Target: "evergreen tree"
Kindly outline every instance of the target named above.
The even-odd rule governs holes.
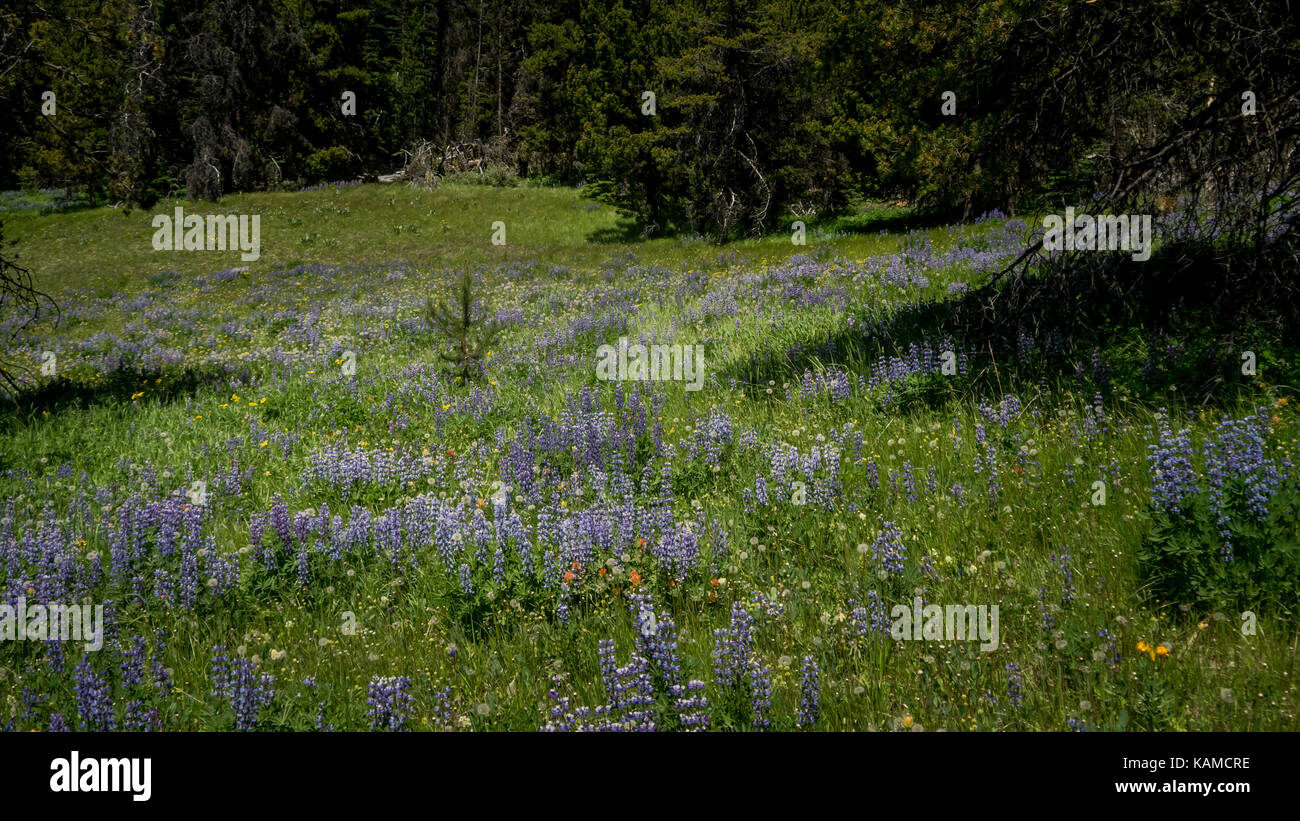
[[[473,281],[468,271],[463,271],[457,280],[455,292],[450,300],[435,303],[431,297],[426,300],[426,318],[428,323],[441,338],[448,349],[439,353],[440,358],[451,365],[452,373],[458,378],[466,381],[480,375],[484,361],[499,333],[499,325],[488,314],[488,309],[475,297]]]

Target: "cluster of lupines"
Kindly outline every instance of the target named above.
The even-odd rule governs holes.
[[[771,669],[761,661],[754,652],[754,619],[742,602],[733,602],[729,627],[715,629],[714,660],[715,686],[724,691],[743,692],[747,689],[752,728],[759,730],[771,727],[770,713],[772,690]],[[765,598],[761,601],[755,600],[755,606],[773,613],[775,605]]]
[[[658,729],[654,716],[656,701],[660,696],[666,697],[677,716],[678,728],[689,731],[702,730],[709,728],[708,702],[703,693],[705,683],[697,680],[683,681],[675,623],[670,616],[658,617],[650,593],[642,591],[630,597],[629,606],[635,630],[635,644],[628,665],[617,666],[615,643],[607,638],[598,643],[600,669],[606,693],[606,703],[593,707],[571,707],[570,698],[560,694],[558,687],[562,680],[561,676],[554,677],[555,687],[549,693],[552,702],[549,719],[542,728],[544,732],[629,730],[652,731]]]
[[[258,673],[255,664],[249,659],[227,657],[225,646],[216,646],[212,649],[211,664],[211,694],[213,698],[225,700],[234,713],[236,730],[251,730],[256,728],[262,710],[270,704],[274,697],[274,677],[267,673]]]
[[[691,528],[690,523],[685,523],[662,536],[657,545],[653,546],[652,551],[662,567],[670,571],[678,582],[685,581],[688,573],[695,565],[700,555],[699,540]]]
[[[875,590],[867,592],[867,606],[860,605],[854,600],[850,599],[848,603],[850,610],[851,618],[859,638],[865,639],[873,637],[887,636],[890,632],[890,623],[884,603]]]
[[[342,442],[325,447],[312,453],[302,475],[304,480],[323,483],[341,491],[351,490],[360,485],[390,485],[396,483],[406,484],[435,474],[438,466],[432,457],[408,453],[394,454],[385,450],[347,449]]]
[[[815,445],[805,455],[792,445],[777,443],[764,448],[770,465],[770,479],[761,475],[756,476],[754,490],[742,489],[742,496],[749,512],[753,513],[755,501],[759,506],[767,507],[775,496],[777,501],[795,504],[810,504],[830,511],[842,496],[840,469],[840,454],[832,444]]]
[[[946,352],[951,351],[955,358],[957,374],[966,374],[971,353],[958,347],[946,337],[939,341],[925,340],[911,342],[905,354],[897,356],[882,356],[873,363],[870,377],[865,380],[862,389],[871,392],[882,389],[881,402],[884,407],[892,404],[896,398],[895,388],[913,377],[925,377],[943,373]]]
[[[559,688],[564,676],[553,676],[554,687],[547,693],[552,702],[550,719],[540,728],[542,732],[634,731],[652,731],[656,729],[652,710],[654,699],[651,680],[645,659],[634,652],[630,663],[624,667],[617,667],[615,660],[615,649],[612,640],[602,640],[598,649],[602,678],[606,688],[607,702],[594,708],[582,706],[572,709],[569,696],[561,696]]]
[[[84,657],[75,670],[74,689],[80,721],[79,729],[85,731],[113,731],[117,729],[117,720],[108,681],[103,677],[96,675],[92,669],[88,657]]]
[[[1268,454],[1266,444],[1271,421],[1265,408],[1238,420],[1224,419],[1204,441],[1202,447],[1205,481],[1202,487],[1193,465],[1193,449],[1188,428],[1173,433],[1164,410],[1160,409],[1156,443],[1148,445],[1152,504],[1156,509],[1173,516],[1186,515],[1194,497],[1204,490],[1220,539],[1220,554],[1224,561],[1233,561],[1232,496],[1239,489],[1247,511],[1258,523],[1267,520],[1271,499],[1289,472],[1288,462],[1280,463]]]
[[[677,715],[681,729],[702,730],[709,727],[708,703],[703,694],[704,682],[696,680],[683,682],[675,621],[668,614],[660,617],[656,614],[651,594],[641,590],[630,599],[629,606],[634,621],[637,652],[649,660],[652,674],[661,688],[666,689]]]
[[[406,540],[405,535],[409,524],[407,520],[366,511],[364,517],[359,517],[355,508],[353,518],[347,523],[352,529],[353,541],[341,535],[345,531],[337,526],[341,517],[335,517],[332,522],[325,516],[326,528],[318,533],[314,524],[299,528],[299,516],[288,518],[290,538],[302,582],[307,583],[308,534],[316,534],[318,547],[322,552],[339,553],[364,543],[392,555],[395,567],[400,555],[416,543],[416,539]],[[592,487],[598,487],[596,475],[608,467],[609,475],[601,482],[609,487],[617,487],[626,471],[615,466],[620,460],[633,464],[627,444],[630,440],[621,438],[617,431],[621,423],[608,427],[590,423],[594,417],[581,418],[571,417],[563,423],[592,438],[605,440],[600,446],[591,447],[580,440],[567,449],[558,447],[548,451],[534,451],[526,463],[527,471],[519,468],[518,475],[525,476],[532,484],[530,491],[538,493],[536,501],[540,503],[549,486],[547,481],[537,481],[538,474],[546,475],[554,463],[561,461],[573,453],[580,453],[579,464],[587,469],[584,479],[592,479]],[[648,531],[635,529],[645,526],[642,520],[633,517],[634,525],[625,529],[615,526],[605,529],[604,521],[627,515],[624,511],[637,506],[629,504],[617,509],[612,505],[608,508],[596,508],[576,514],[560,513],[557,507],[550,508],[556,515],[552,532],[558,534],[549,546],[555,548],[559,568],[567,567],[567,557],[581,553],[591,561],[598,553],[610,549],[604,538],[605,533],[628,534]],[[517,513],[509,511],[510,518],[504,519],[499,513],[487,519],[481,511],[469,510],[470,516],[448,504],[437,509],[439,524],[449,519],[454,532],[463,542],[455,548],[455,564],[449,567],[470,569],[470,563],[460,561],[469,551],[475,554],[474,567],[477,571],[485,536],[505,545],[517,540],[514,535],[504,535],[514,522],[516,533],[525,534],[526,530]],[[192,590],[194,582],[215,579],[219,570],[229,575],[228,565],[224,564],[232,555],[217,556],[206,539],[192,543],[189,548],[180,547],[179,530],[166,540],[172,545],[165,555],[177,554],[184,569],[175,579],[167,570],[158,571],[163,575],[156,580],[156,590],[170,590],[168,600],[174,595],[177,582],[186,590]],[[129,518],[119,516],[114,519],[114,528],[121,527],[118,549],[114,553],[117,574],[135,581],[140,577],[140,549],[134,545],[134,541],[145,537],[132,532]],[[498,543],[491,552],[493,577],[497,576],[506,554]],[[675,522],[667,531],[657,519],[652,526],[655,533],[668,533],[669,540],[683,528]],[[71,583],[92,586],[98,581],[77,571],[71,571]],[[919,247],[912,258],[918,260],[934,256],[930,249]],[[911,496],[910,466],[906,466],[903,476],[904,482]],[[526,448],[517,440],[510,440],[507,446],[517,446],[522,453]],[[449,536],[438,543],[440,547],[453,545],[453,539]],[[652,655],[641,653],[653,668],[656,663]],[[160,554],[165,540],[161,533],[157,536]],[[193,606],[196,594],[188,593],[185,598]],[[651,544],[660,545],[664,539],[655,539]],[[875,623],[875,611],[873,606],[870,620]],[[590,458],[593,451],[599,453],[598,458]],[[615,385],[615,391],[622,391],[622,385]],[[254,544],[262,545],[260,537]],[[692,682],[682,686],[690,689]],[[752,679],[753,671],[751,667],[748,671]],[[603,467],[596,466],[603,459]],[[670,623],[669,618],[659,624]],[[694,532],[704,532],[697,527]]]
[[[693,460],[702,455],[708,465],[719,465],[723,451],[733,440],[733,428],[731,419],[722,407],[714,406],[704,421],[698,423],[690,436],[683,440],[681,447],[687,460]]]
[[[407,729],[407,723],[414,712],[414,702],[410,692],[412,681],[408,676],[374,676],[369,684],[367,702],[371,730],[403,731]]]
[[[1109,431],[1108,425],[1101,394],[1095,394],[1092,406],[1085,406],[1083,417],[1083,434],[1085,439],[1090,442],[1096,439],[1105,437]]]
[[[652,678],[647,660],[637,653],[633,653],[628,665],[622,667],[616,666],[614,642],[608,638],[599,642],[598,651],[602,676],[606,691],[607,703],[598,708],[593,714],[599,718],[593,729],[612,730],[652,731],[655,727],[653,708],[655,703]],[[579,710],[579,722],[584,718]]]
[[[1056,624],[1056,619],[1052,612],[1052,606],[1048,601],[1047,591],[1046,587],[1040,587],[1039,594],[1037,600],[1040,616],[1040,623],[1041,629],[1045,632],[1050,631]]]
[[[992,424],[996,422],[1001,428],[1007,428],[1023,412],[1023,406],[1019,398],[1012,394],[1006,394],[995,407],[983,402],[978,403],[977,410],[985,424]]]
[[[1261,523],[1268,517],[1270,501],[1281,481],[1281,474],[1275,460],[1267,456],[1265,441],[1268,429],[1268,414],[1262,408],[1256,415],[1237,420],[1223,420],[1204,444],[1205,467],[1211,511],[1216,518],[1222,540],[1221,552],[1226,562],[1233,559],[1230,524],[1231,518],[1227,496],[1231,479],[1239,481],[1244,492],[1247,509]]]
[[[143,636],[135,636],[121,648],[122,661],[120,666],[121,674],[120,680],[129,696],[135,696],[127,702],[123,718],[123,729],[134,732],[161,731],[161,718],[159,710],[146,704],[148,693],[145,680],[150,676],[145,667],[147,656],[147,642]],[[155,658],[153,670],[154,686],[166,693],[166,673],[161,669],[161,665]],[[158,643],[161,649],[162,640],[160,635]]]
[[[1158,442],[1148,445],[1148,460],[1152,479],[1151,494],[1153,503],[1157,508],[1169,514],[1178,515],[1186,510],[1188,501],[1198,490],[1198,481],[1192,462],[1192,450],[1189,428],[1184,428],[1175,434],[1168,423],[1167,412],[1162,408],[1159,414]]]
[[[896,523],[880,519],[880,525],[881,529],[875,540],[870,546],[871,553],[880,568],[888,572],[898,573],[904,570],[906,558],[906,548],[902,531]]]
[[[724,688],[741,683],[752,653],[754,621],[742,602],[733,602],[729,627],[714,629],[714,668],[715,684]]]
[[[787,399],[792,400],[796,397],[807,398],[828,397],[832,405],[846,402],[852,394],[853,384],[852,376],[838,366],[832,366],[820,371],[805,370],[796,382],[787,388]]]

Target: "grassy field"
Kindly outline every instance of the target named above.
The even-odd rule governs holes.
[[[1294,371],[1288,351],[1261,351],[1261,368],[1202,404],[1180,390],[1177,344],[1155,344],[1140,328],[1101,328],[1088,340],[1027,328],[1013,362],[907,321],[912,311],[954,302],[1022,248],[1026,224],[998,216],[966,225],[887,233],[879,211],[810,228],[806,247],[784,235],[719,247],[698,238],[632,239],[613,212],[563,188],[446,186],[434,191],[371,185],[183,204],[187,212],[261,214],[261,259],[243,264],[237,252],[154,252],[150,213],[101,210],[3,216],[20,258],[61,307],[60,322],[27,328],[5,350],[30,390],[0,417],[0,479],[7,502],[0,541],[5,600],[112,602],[105,649],[84,655],[72,641],[0,644],[0,727],[30,728],[538,730],[588,727],[859,730],[1290,730],[1295,725],[1296,605],[1267,581],[1176,602],[1152,578],[1150,552],[1163,544],[1192,545],[1193,500],[1260,493],[1274,500],[1267,527],[1232,508],[1240,568],[1300,533],[1284,513],[1297,479]],[[421,306],[448,293],[453,270],[471,266],[503,331],[481,381],[467,385],[442,373]],[[599,382],[594,373],[598,347],[620,339],[703,346],[708,378],[698,392],[678,382]],[[923,604],[998,606],[997,648],[962,639],[892,640],[892,609]],[[490,242],[496,220],[506,223],[506,245]]]

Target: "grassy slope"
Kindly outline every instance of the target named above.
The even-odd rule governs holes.
[[[794,252],[815,250],[851,261],[898,250],[901,237],[860,234],[801,250],[781,236],[721,249],[671,238],[639,243],[589,241],[617,220],[566,189],[405,188],[366,186],[305,194],[248,195],[186,210],[262,213],[262,258],[237,280],[212,284],[195,277],[242,264],[236,254],[157,254],[150,247],[150,215],[99,210],[43,217],[7,215],[6,228],[45,288],[84,310],[59,329],[38,328],[23,357],[52,345],[79,384],[103,385],[95,350],[72,351],[71,342],[105,330],[135,339],[162,328],[189,364],[246,360],[250,370],[190,392],[170,371],[86,393],[81,407],[57,405],[9,420],[0,439],[0,465],[34,477],[2,479],[20,528],[37,519],[47,497],[63,508],[78,482],[54,474],[64,461],[120,496],[151,482],[168,491],[228,468],[231,460],[254,473],[237,497],[214,494],[209,530],[222,553],[249,545],[248,518],[280,493],[291,509],[381,510],[430,487],[368,486],[351,495],[300,478],[311,453],[330,444],[437,458],[448,498],[489,496],[499,458],[493,432],[516,433],[526,414],[558,414],[567,394],[596,385],[590,369],[595,347],[618,336],[612,325],[557,348],[576,363],[557,367],[535,357],[538,336],[586,314],[620,313],[599,302],[623,292],[633,332],[658,328],[685,342],[706,340],[710,370],[725,375],[753,355],[844,328],[844,315],[832,305],[798,309],[770,297],[744,298],[737,315],[687,322],[676,295],[686,275],[706,271],[708,288],[770,267]],[[1288,729],[1293,726],[1294,636],[1279,625],[1243,638],[1235,618],[1150,610],[1141,603],[1135,558],[1147,493],[1144,433],[1153,408],[1127,395],[1107,397],[1113,433],[1085,442],[1077,431],[1092,395],[1068,382],[1013,387],[1030,411],[1000,430],[1002,496],[990,504],[975,466],[976,401],[997,402],[1001,394],[959,380],[938,403],[883,409],[877,396],[785,398],[783,386],[729,389],[726,379],[693,396],[670,384],[661,417],[667,442],[682,443],[716,404],[763,443],[788,442],[805,454],[836,430],[860,430],[884,481],[907,462],[915,472],[918,499],[869,489],[866,465],[843,459],[844,501],[831,510],[779,505],[759,516],[747,516],[741,494],[768,465],[761,453],[734,447],[717,464],[673,458],[676,512],[687,520],[696,504],[731,534],[731,556],[671,587],[640,554],[617,562],[640,571],[677,623],[686,676],[711,681],[713,630],[726,625],[730,601],[763,593],[781,602],[784,614],[759,620],[757,649],[774,673],[773,721],[789,728],[799,699],[799,659],[811,653],[821,665],[824,729],[890,728],[905,718],[928,729],[1063,729],[1073,717],[1093,728]],[[344,729],[364,728],[366,685],[375,674],[415,677],[418,724],[431,720],[437,690],[450,686],[457,727],[533,729],[542,721],[552,673],[566,672],[576,705],[602,702],[595,641],[613,637],[624,664],[634,636],[625,601],[628,581],[583,576],[583,603],[566,626],[546,607],[480,597],[480,622],[462,620],[455,584],[425,555],[420,569],[395,569],[386,559],[360,555],[314,566],[311,586],[246,574],[245,587],[222,603],[180,615],[153,605],[123,608],[124,628],[147,635],[166,626],[177,694],[158,703],[170,728],[220,727],[229,719],[206,698],[208,650],[217,643],[258,655],[284,694],[263,723],[307,730],[318,698],[327,702],[326,721]],[[442,290],[446,267],[537,260],[541,265],[487,274],[493,308],[521,307],[527,320],[509,328],[493,367],[495,406],[481,418],[454,405],[464,387],[439,386],[445,408],[402,392],[411,380],[400,368],[432,359],[428,339],[401,327],[425,296]],[[859,641],[847,601],[879,588],[892,605],[923,583],[928,601],[1000,604],[1002,648],[984,656],[967,644]],[[945,294],[948,281],[973,279],[963,270],[932,271],[927,289],[880,286],[828,264],[812,286],[845,287],[859,316],[885,316],[897,302]],[[0,661],[14,673],[0,682],[0,705],[28,686],[51,693],[47,710],[72,705],[71,683],[36,673],[39,648],[0,648]],[[908,543],[908,569],[884,581],[859,545],[874,542],[880,519],[898,523]],[[1040,627],[1039,592],[1058,605],[1063,579],[1051,556],[1069,547],[1077,601],[1055,610],[1052,630]],[[1096,659],[1101,628],[1116,634],[1122,660],[1114,668]],[[323,345],[313,350],[291,334],[316,309]],[[1153,662],[1134,649],[1137,641],[1170,642],[1172,655]],[[356,381],[339,378],[337,349],[358,351]],[[1103,508],[1089,504],[1091,479],[1109,476],[1111,497]],[[360,264],[326,276],[283,270],[315,263]],[[1008,663],[1020,665],[1024,704],[1010,703]],[[267,362],[263,352],[279,344],[298,354],[286,365]],[[673,272],[660,281],[629,265],[628,256]],[[101,522],[83,534],[91,548],[104,548],[107,529]],[[490,245],[491,222],[506,221],[509,245]],[[148,296],[147,314],[123,306],[122,293]],[[319,695],[293,696],[307,674],[319,681]],[[570,487],[554,493],[572,508],[589,504]],[[362,626],[354,637],[338,631],[347,610]],[[955,241],[956,230],[929,231],[937,246]],[[162,286],[149,280],[168,269],[186,276]],[[939,580],[921,576],[920,557],[931,557]],[[1249,389],[1241,408],[1272,397]],[[467,466],[441,458],[450,448]],[[939,486],[925,489],[930,466]],[[1191,418],[1199,433],[1212,420]]]

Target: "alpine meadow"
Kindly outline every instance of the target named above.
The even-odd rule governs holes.
[[[1300,16],[1290,0],[757,0],[749,4],[684,0],[299,0],[9,0],[0,22],[0,727],[10,731],[1294,731],[1300,664]]]

